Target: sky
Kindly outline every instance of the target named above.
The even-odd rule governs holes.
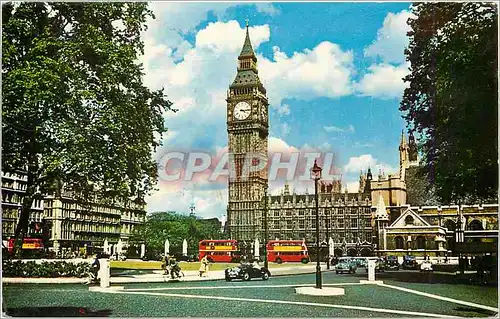
[[[360,171],[371,167],[375,177],[381,169],[386,175],[398,172],[399,162],[398,146],[405,123],[398,108],[406,84],[401,80],[409,71],[403,52],[408,43],[406,20],[410,17],[410,3],[209,3],[153,2],[149,4],[157,19],[148,21],[148,29],[144,33],[145,53],[139,61],[144,64],[144,83],[152,89],[163,88],[178,112],[165,112],[164,117],[168,131],[162,138],[163,144],[153,156],[160,163],[172,152],[207,152],[214,155],[214,161],[227,150],[226,109],[226,93],[236,74],[237,60],[245,39],[245,20],[249,19],[249,33],[258,61],[259,76],[267,90],[269,102],[269,152],[300,152],[310,149],[333,153],[336,172],[341,174],[343,187],[357,192]],[[148,212],[161,211],[189,212],[189,207],[193,204],[197,215],[204,218],[214,217],[225,218],[227,201],[227,183],[211,183],[203,172],[194,176],[194,181],[170,182],[160,176],[156,191],[146,199]],[[311,185],[290,181],[291,188],[298,193],[310,190]],[[270,193],[278,194],[286,181],[277,180],[270,183]]]

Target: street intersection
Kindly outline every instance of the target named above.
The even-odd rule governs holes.
[[[155,317],[160,316],[189,317],[398,317],[491,316],[496,313],[497,293],[495,287],[487,287],[444,284],[412,283],[397,281],[385,277],[383,285],[361,284],[360,280],[367,278],[362,272],[355,275],[338,275],[332,272],[323,272],[323,282],[325,287],[341,287],[345,289],[345,296],[326,297],[299,295],[295,293],[295,287],[314,286],[314,274],[304,274],[284,276],[273,276],[267,281],[258,280],[226,282],[222,280],[186,281],[151,283],[116,284],[103,291],[90,291],[88,286],[71,284],[51,285],[4,285],[4,300],[6,307],[18,311],[24,307],[81,307],[103,312],[110,316]]]

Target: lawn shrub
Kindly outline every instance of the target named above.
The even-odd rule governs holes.
[[[33,261],[24,262],[19,260],[3,260],[2,265],[2,277],[46,277],[44,278],[52,277],[84,277],[88,275],[91,269],[91,265],[86,262],[74,263],[62,261],[48,262],[44,261],[40,263]]]

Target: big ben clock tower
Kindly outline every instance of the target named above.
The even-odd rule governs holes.
[[[246,173],[243,167],[250,154],[255,154],[267,163],[268,151],[268,101],[265,89],[258,76],[257,59],[250,41],[247,20],[245,41],[238,59],[237,76],[229,87],[227,100],[227,122],[229,158],[230,165],[234,163],[230,170],[232,174],[228,184],[229,197],[227,211],[230,237],[234,239],[244,241],[250,241],[256,238],[262,239],[262,212],[261,207],[268,181],[267,167],[259,171]],[[259,159],[251,159],[254,166]]]

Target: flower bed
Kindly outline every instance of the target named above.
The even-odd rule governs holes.
[[[86,262],[74,263],[62,261],[36,263],[35,261],[24,262],[19,260],[15,261],[9,260],[3,260],[2,265],[2,277],[41,277],[45,278],[64,277],[78,277],[80,278],[88,276],[92,266]]]

